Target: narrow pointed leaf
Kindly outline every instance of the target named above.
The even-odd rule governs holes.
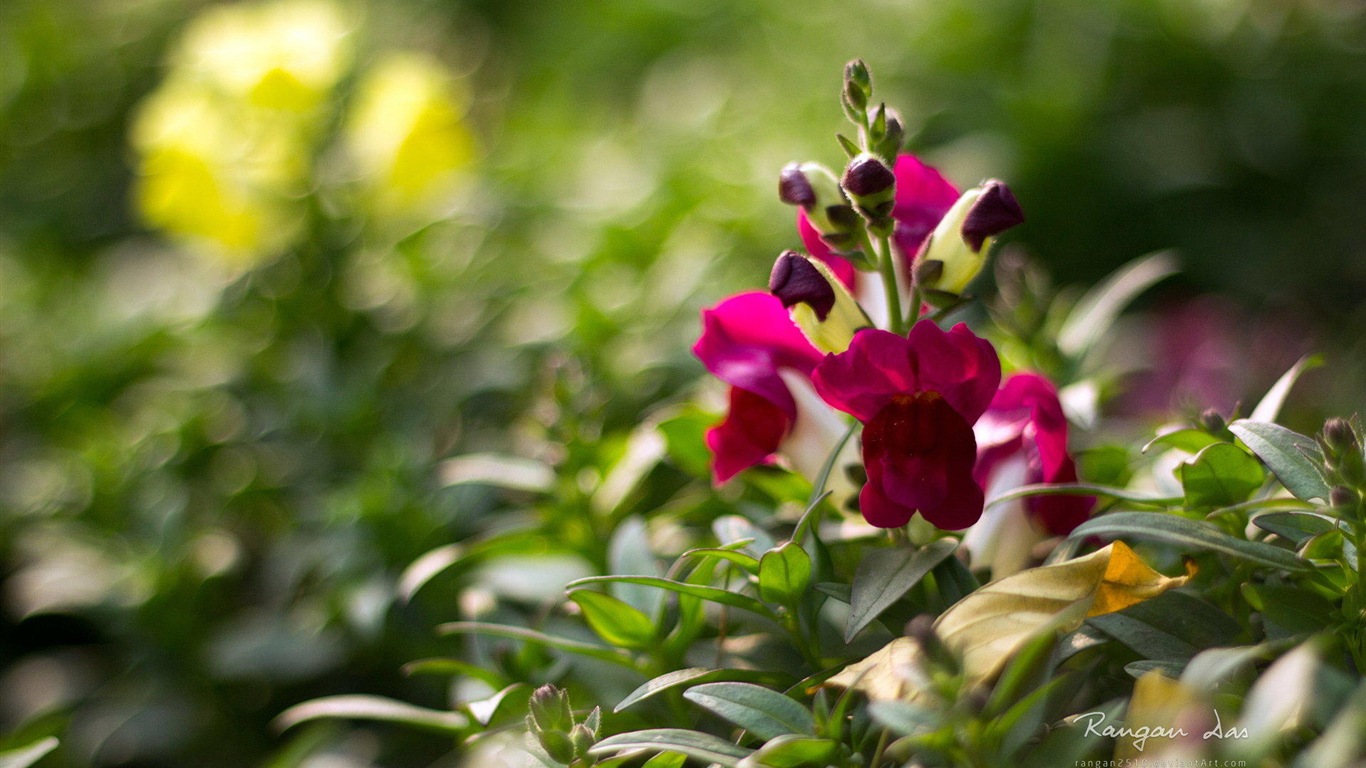
[[[1232,557],[1259,564],[1291,571],[1307,570],[1308,565],[1293,552],[1262,542],[1252,542],[1236,538],[1205,522],[1192,520],[1173,514],[1149,512],[1118,512],[1095,518],[1083,524],[1072,532],[1071,538],[1094,536],[1105,538],[1132,537],[1171,544],[1190,552],[1213,550]]]
[[[601,740],[588,751],[594,755],[608,755],[629,751],[676,752],[706,763],[713,763],[729,768],[734,768],[740,760],[749,755],[751,751],[709,734],[689,730],[665,728],[643,730],[616,735]]]
[[[542,646],[608,662],[632,669],[637,668],[629,653],[622,650],[550,635],[521,627],[479,622],[453,622],[438,626],[438,632],[442,634],[479,634],[521,640]]]
[[[316,699],[299,704],[286,710],[275,719],[274,724],[278,730],[285,730],[301,723],[321,719],[353,719],[396,723],[448,734],[459,734],[470,726],[469,718],[460,713],[427,709],[384,697],[365,695],[341,695]]]
[[[766,741],[787,734],[815,734],[815,724],[810,712],[800,704],[787,696],[757,685],[739,682],[719,682],[694,686],[684,693],[684,697]]]
[[[1069,314],[1058,334],[1057,348],[1069,357],[1080,357],[1090,350],[1108,331],[1121,312],[1139,295],[1158,282],[1178,272],[1176,257],[1170,252],[1159,252],[1131,262],[1118,270],[1081,299]]]
[[[1250,414],[1249,420],[1257,422],[1274,422],[1295,383],[1304,372],[1320,366],[1323,362],[1322,357],[1318,355],[1308,355],[1298,361],[1278,379]]]
[[[674,581],[669,579],[653,577],[619,576],[599,576],[576,580],[567,585],[569,589],[595,584],[630,583],[654,587],[697,598],[703,600],[746,610],[768,618],[773,618],[773,614],[767,606],[755,599],[746,595],[711,586]]]
[[[568,598],[580,606],[585,618],[594,631],[611,645],[638,650],[649,648],[654,641],[657,631],[656,624],[646,615],[629,604],[610,595],[589,590],[575,590],[568,593]]]
[[[852,584],[850,617],[844,633],[845,642],[849,642],[861,631],[899,600],[935,567],[954,552],[958,541],[946,538],[937,540],[918,550],[911,550],[901,547],[877,549],[868,552],[858,566]]]
[[[27,746],[12,750],[0,752],[0,768],[28,768],[36,763],[59,746],[59,740],[54,737],[48,737]]]
[[[791,680],[791,676],[780,672],[761,670],[729,669],[687,668],[660,675],[646,682],[630,693],[617,704],[613,711],[619,712],[635,704],[682,685],[707,683],[721,681],[783,683]]]
[[[1298,498],[1308,502],[1315,499],[1327,500],[1329,489],[1317,465],[1322,459],[1318,446],[1312,439],[1273,423],[1241,419],[1231,423],[1228,428],[1240,439],[1267,465],[1285,487]]]

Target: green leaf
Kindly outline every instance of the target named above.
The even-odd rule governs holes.
[[[1215,648],[1204,650],[1193,657],[1186,665],[1180,677],[1182,683],[1198,690],[1213,690],[1218,686],[1230,680],[1243,671],[1252,672],[1254,662],[1271,658],[1278,654],[1280,650],[1277,643],[1263,643],[1258,645]]]
[[[570,639],[558,637],[520,627],[480,622],[453,622],[438,626],[438,632],[442,634],[480,634],[520,640],[538,645],[608,662],[634,670],[636,666],[629,653],[623,650],[601,646]]]
[[[943,714],[935,709],[901,701],[874,701],[869,704],[868,710],[873,719],[899,736],[910,736],[923,731],[931,731],[939,728],[943,721]]]
[[[1322,463],[1322,455],[1317,445],[1312,439],[1273,423],[1241,419],[1231,423],[1228,428],[1240,439],[1268,466],[1278,479],[1293,495],[1305,501],[1316,499],[1327,501],[1329,490],[1319,467]]]
[[[1247,500],[1265,481],[1265,474],[1258,460],[1236,445],[1220,442],[1206,447],[1178,468],[1185,495],[1185,501],[1188,508],[1205,509],[1236,504]]]
[[[12,750],[0,752],[0,768],[27,768],[35,764],[59,746],[59,740],[54,737],[47,737],[27,746]]]
[[[1332,531],[1337,527],[1336,521],[1325,515],[1308,512],[1293,512],[1287,511],[1265,513],[1252,518],[1251,522],[1261,529],[1285,538],[1298,548],[1313,537]]]
[[[1081,525],[1069,535],[1074,539],[1095,536],[1108,539],[1131,537],[1172,544],[1189,551],[1213,550],[1232,557],[1263,565],[1291,571],[1303,571],[1309,566],[1293,552],[1262,542],[1252,542],[1236,538],[1205,522],[1191,520],[1174,514],[1150,512],[1118,512],[1095,518]]]
[[[1108,331],[1124,308],[1152,285],[1179,272],[1174,253],[1163,251],[1143,257],[1122,267],[1083,297],[1068,315],[1058,333],[1057,348],[1066,356],[1076,358],[1084,356]]]
[[[406,675],[427,675],[466,676],[485,683],[492,689],[497,689],[508,683],[501,675],[487,668],[462,659],[447,657],[436,657],[415,660],[404,665],[401,672]]]
[[[658,564],[650,550],[647,527],[643,519],[636,515],[622,521],[614,531],[608,552],[608,560],[611,573],[621,575],[661,576]],[[614,586],[611,593],[648,617],[658,616],[663,602],[663,594],[656,590],[638,585],[622,584]]]
[[[445,485],[478,484],[536,493],[548,493],[554,488],[555,478],[554,468],[542,462],[521,457],[493,454],[471,454],[443,461],[437,468],[439,480]]]
[[[527,686],[523,683],[514,683],[483,699],[467,702],[463,707],[475,721],[482,726],[488,726],[498,714],[510,694],[524,690]],[[525,703],[525,697],[521,700]]]
[[[1332,603],[1313,591],[1290,585],[1257,584],[1246,584],[1243,588],[1251,603],[1262,612],[1267,625],[1267,636],[1272,639],[1314,634],[1323,630],[1333,622],[1333,616],[1336,610]]]
[[[1180,449],[1192,453],[1196,453],[1205,448],[1224,441],[1202,430],[1193,428],[1185,428],[1176,430],[1159,435],[1144,445],[1141,452],[1146,453],[1151,449],[1155,447]]]
[[[851,642],[855,636],[899,600],[934,568],[956,550],[958,542],[952,538],[938,539],[918,550],[897,547],[876,549],[867,552],[858,566],[852,582],[850,617],[844,633],[845,643]]]
[[[763,765],[772,768],[798,768],[802,767],[823,768],[827,766],[840,764],[839,759],[840,746],[836,741],[795,735],[787,735],[771,740],[755,753],[740,762],[739,768],[756,768]]]
[[[732,549],[722,547],[720,548],[697,548],[684,552],[679,559],[699,558],[697,559],[713,558],[723,560],[735,564],[751,574],[758,575],[760,564],[758,559],[746,553]]]
[[[763,670],[687,668],[670,672],[651,679],[637,688],[620,701],[612,711],[619,712],[630,706],[655,696],[667,690],[690,683],[698,684],[720,681],[736,681],[780,683],[790,680],[791,676],[781,672]]]
[[[1249,416],[1249,420],[1256,422],[1274,422],[1296,381],[1305,372],[1324,364],[1320,355],[1308,355],[1296,362],[1270,389]]]
[[[1043,483],[1021,486],[986,501],[986,508],[1015,499],[1034,496],[1060,495],[1081,496],[1099,496],[1139,504],[1164,507],[1179,503],[1184,499],[1177,497],[1158,497],[1117,487],[1081,483],[1065,484],[1050,484]]]
[[[718,682],[694,686],[683,694],[685,698],[707,709],[765,741],[789,734],[815,734],[815,724],[810,712],[799,703],[784,695],[760,686],[741,682]]]
[[[777,544],[772,537],[745,518],[738,515],[725,515],[712,522],[712,530],[723,547],[749,540],[742,549],[757,558]]]
[[[1086,621],[1149,660],[1185,663],[1204,648],[1232,645],[1241,639],[1241,629],[1233,619],[1212,605],[1187,593],[1172,591],[1151,600],[1136,604],[1118,612],[1090,618]]]
[[[666,578],[630,576],[600,576],[580,579],[570,583],[567,588],[571,589],[593,584],[630,583],[656,587],[703,600],[746,610],[771,619],[775,618],[769,608],[762,603],[749,596],[715,587],[675,581]]]
[[[637,750],[647,750],[659,752],[675,752],[708,763],[713,763],[730,768],[737,766],[740,760],[751,754],[751,750],[745,749],[712,735],[690,730],[666,728],[644,730],[620,734],[603,739],[589,750],[590,754],[597,756]]]
[[[796,604],[805,593],[810,584],[812,569],[811,559],[799,545],[789,540],[776,548],[766,552],[760,560],[759,581],[760,596],[767,601],[789,606]]]
[[[661,752],[645,762],[642,768],[682,768],[688,758],[686,754],[675,752]]]
[[[459,734],[470,727],[470,719],[461,713],[427,709],[384,697],[365,695],[340,695],[310,700],[289,708],[275,718],[274,726],[281,731],[311,720],[343,718],[396,723],[446,734]]]
[[[568,593],[568,598],[579,605],[587,622],[602,639],[614,646],[640,650],[648,648],[654,643],[657,632],[656,624],[645,614],[623,601],[606,594],[589,590],[576,590]]]

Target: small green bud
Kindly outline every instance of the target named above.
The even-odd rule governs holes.
[[[529,707],[531,720],[537,732],[551,732],[566,733],[574,726],[574,720],[567,691],[548,684],[535,690],[530,699]]]
[[[871,74],[866,65],[861,59],[854,59],[845,65],[844,76],[846,87],[853,87],[863,94],[865,102],[872,92]]]
[[[595,762],[587,751],[596,744],[597,739],[592,730],[585,723],[574,726],[568,737],[575,757],[589,764]]]
[[[539,744],[550,758],[558,763],[568,765],[575,760],[574,747],[569,734],[557,731],[537,731],[533,719],[528,715],[528,726]]]
[[[884,135],[872,146],[872,151],[890,166],[894,166],[905,140],[905,128],[901,117],[893,110],[887,108]]]

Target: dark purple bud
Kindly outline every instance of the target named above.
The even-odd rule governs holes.
[[[843,188],[852,195],[858,197],[870,197],[878,195],[894,187],[896,178],[892,170],[879,159],[870,155],[861,155],[850,162],[845,171],[842,181]]]
[[[1325,422],[1323,434],[1325,441],[1330,448],[1339,453],[1351,450],[1357,447],[1355,435],[1348,421],[1341,418],[1331,418]]]
[[[817,203],[817,194],[799,164],[793,163],[784,167],[780,173],[779,184],[779,197],[782,202],[792,205],[809,208]]]
[[[961,231],[965,242],[969,244],[975,252],[980,252],[984,241],[989,237],[993,237],[1023,222],[1024,214],[1012,192],[1004,183],[996,180],[991,180],[984,183],[982,193],[973,204],[964,220]]]
[[[1358,492],[1348,487],[1339,485],[1330,489],[1329,503],[1334,509],[1344,510],[1354,509],[1360,500],[1360,496]]]
[[[788,308],[801,303],[809,305],[822,322],[827,318],[836,301],[835,292],[825,277],[809,260],[791,249],[782,253],[774,264],[769,283],[769,290]]]
[[[1205,430],[1213,434],[1220,434],[1226,429],[1226,421],[1222,415],[1217,409],[1209,408],[1204,411],[1200,414],[1199,421]]]

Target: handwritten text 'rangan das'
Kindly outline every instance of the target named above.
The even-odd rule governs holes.
[[[1176,727],[1149,726],[1133,727],[1125,725],[1118,726],[1105,724],[1106,713],[1097,711],[1085,713],[1077,716],[1077,720],[1085,723],[1085,735],[1113,738],[1131,738],[1134,748],[1142,752],[1149,738],[1167,739],[1191,736],[1184,728]],[[1249,739],[1248,729],[1235,727],[1223,728],[1218,711],[1213,711],[1215,725],[1201,736],[1204,740],[1217,739]]]

